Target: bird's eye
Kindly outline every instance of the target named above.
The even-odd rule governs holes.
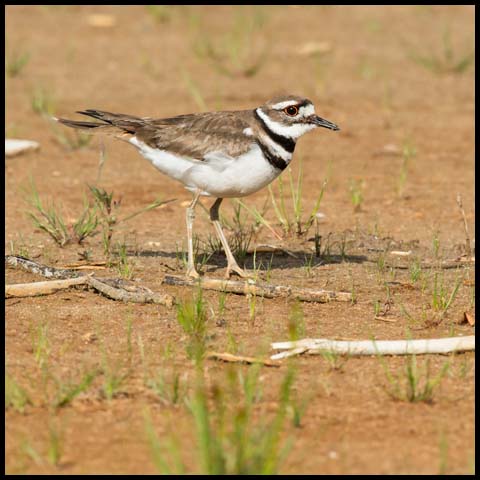
[[[283,110],[287,115],[292,116],[296,116],[298,113],[298,107],[296,106],[290,106],[288,107],[287,107]]]

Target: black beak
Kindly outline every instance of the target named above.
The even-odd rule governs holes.
[[[313,114],[310,118],[309,116],[309,122],[316,125],[317,126],[326,128],[337,131],[341,129],[335,124],[318,116],[314,115]]]

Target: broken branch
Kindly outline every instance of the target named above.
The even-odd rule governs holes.
[[[275,354],[270,357],[273,361],[301,353],[318,354],[325,352],[347,355],[400,355],[423,354],[442,354],[457,351],[466,351],[475,350],[475,336],[466,336],[464,337],[454,337],[438,339],[394,340],[374,341],[376,340],[352,341],[340,341],[325,339],[305,339],[291,342],[277,342],[271,344],[272,349],[288,351]]]
[[[208,352],[204,358],[218,360],[230,363],[245,363],[250,364],[259,363],[265,366],[275,367],[279,367],[280,364],[267,359],[261,359],[252,357],[235,355],[228,353]]]
[[[251,281],[238,281],[221,279],[203,278],[198,280],[175,276],[166,275],[163,281],[166,285],[185,286],[200,286],[204,289],[246,295],[254,295],[268,298],[285,297],[292,297],[297,298],[301,301],[325,303],[332,301],[352,301],[352,295],[347,292],[338,292],[323,290],[315,290],[300,288],[289,286],[275,285],[263,283],[254,283]]]
[[[59,290],[79,285],[86,285],[96,291],[113,300],[136,303],[152,303],[164,305],[170,307],[174,304],[174,297],[168,294],[157,294],[144,287],[125,285],[125,281],[121,279],[96,278],[83,272],[56,268],[43,265],[20,256],[6,255],[5,260],[6,265],[15,268],[21,268],[35,274],[50,278],[56,278],[60,280],[44,282],[36,282],[25,284],[10,285],[6,286],[5,292],[6,298],[31,296],[52,294]]]
[[[39,282],[28,283],[9,285],[5,285],[5,298],[20,297],[24,297],[44,295],[52,294],[60,290],[67,289],[75,285],[81,285],[87,283],[88,277],[81,277],[77,278]]]

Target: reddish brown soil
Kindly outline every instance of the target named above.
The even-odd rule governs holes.
[[[32,111],[31,100],[34,90],[43,87],[55,97],[55,115],[71,117],[76,110],[96,108],[139,115],[163,117],[200,110],[185,79],[190,78],[209,109],[251,109],[281,91],[306,95],[316,103],[318,114],[340,125],[341,132],[317,131],[300,139],[292,168],[295,176],[302,158],[305,175],[302,197],[307,212],[312,206],[325,176],[330,178],[320,209],[326,216],[320,227],[323,238],[347,239],[345,257],[340,262],[338,244],[331,249],[336,256],[308,269],[304,264],[313,251],[313,229],[304,238],[288,238],[282,243],[297,254],[297,258],[274,254],[270,282],[354,292],[357,303],[303,304],[304,337],[355,339],[431,338],[472,334],[472,326],[458,323],[466,310],[474,313],[474,266],[455,269],[423,268],[420,280],[413,282],[409,268],[382,268],[378,259],[386,250],[412,250],[410,257],[400,258],[385,253],[386,264],[411,267],[416,259],[433,262],[455,259],[464,253],[465,234],[455,195],[461,193],[472,240],[474,237],[474,65],[461,73],[432,71],[412,59],[410,53],[443,55],[442,37],[449,28],[454,56],[460,57],[474,48],[474,7],[265,7],[266,21],[257,40],[269,43],[268,57],[259,72],[251,77],[226,77],[194,52],[195,18],[217,43],[228,30],[235,13],[233,7],[171,7],[169,20],[158,24],[144,7],[18,6],[6,8],[7,56],[22,50],[31,54],[28,63],[16,77],[6,77],[6,130],[9,137],[39,140],[41,150],[6,160],[6,253],[22,254],[42,263],[59,267],[78,260],[79,253],[89,249],[93,260],[104,260],[100,235],[62,249],[31,223],[23,192],[32,176],[42,200],[53,199],[69,222],[79,215],[87,185],[96,182],[99,159],[98,138],[85,149],[69,151],[57,142],[49,121]],[[176,371],[191,394],[195,368],[185,353],[188,339],[177,322],[176,310],[154,305],[121,304],[84,290],[69,290],[51,296],[6,300],[6,373],[28,392],[31,402],[22,413],[11,407],[6,410],[6,472],[11,473],[156,473],[152,455],[146,440],[144,410],[149,409],[156,432],[164,440],[172,430],[182,439],[182,454],[190,471],[199,472],[193,422],[184,404],[170,405],[145,386],[140,347],[143,343],[147,376],[160,369],[170,378]],[[326,360],[316,356],[298,358],[295,396],[309,401],[299,429],[288,419],[283,436],[293,438],[293,446],[280,466],[280,473],[361,474],[399,474],[472,473],[474,468],[474,354],[430,357],[433,375],[449,360],[450,369],[435,391],[433,404],[396,401],[387,393],[388,380],[377,358],[349,358],[340,370],[330,370]],[[158,292],[169,292],[180,301],[192,297],[192,290],[162,285],[163,275],[184,272],[176,252],[185,246],[184,207],[190,196],[181,185],[158,173],[127,144],[105,139],[107,157],[99,185],[121,197],[122,216],[139,210],[157,198],[178,200],[164,207],[141,215],[119,226],[114,239],[127,244],[134,269],[133,280]],[[208,308],[208,349],[247,355],[270,355],[270,341],[287,340],[293,301],[258,299],[252,320],[248,298],[228,295],[223,313],[219,312],[220,293],[204,292]],[[125,371],[130,357],[128,374],[111,401],[100,394],[106,372],[70,404],[55,410],[51,401],[56,390],[54,379],[79,379],[87,369],[102,368],[104,358]],[[262,368],[260,380],[263,392],[257,412],[276,411],[278,387],[287,369]],[[462,278],[457,295],[440,323],[432,302],[435,273],[450,294],[457,279]],[[408,140],[417,150],[409,165],[402,195],[397,194],[403,155],[389,153],[388,144],[400,150]],[[48,461],[49,424],[60,430],[61,454],[56,466]],[[205,362],[209,380],[222,383],[228,367],[215,361]],[[354,212],[349,191],[351,180],[363,181],[363,204]],[[393,302],[384,322],[374,318],[374,304],[387,301],[386,281]],[[310,42],[327,42],[328,52],[317,58],[299,53]],[[209,259],[207,275],[222,277],[226,264],[223,254]],[[89,26],[88,17],[95,12],[114,16],[114,27]],[[45,323],[48,346],[42,370],[36,334]],[[39,280],[29,273],[7,269],[7,284]],[[213,231],[200,208],[195,230],[204,241]],[[387,364],[393,374],[403,375],[405,358],[387,358]],[[246,199],[246,205],[261,207],[269,197],[266,189]],[[279,243],[264,227],[255,238],[255,243]],[[221,214],[231,220],[234,202],[225,202]],[[265,216],[281,232],[271,205]],[[98,275],[117,276],[116,267]],[[247,255],[246,268],[253,268],[253,255]],[[435,259],[433,244],[436,236],[440,245]],[[258,255],[265,267],[271,255]],[[130,356],[127,330],[132,327]]]

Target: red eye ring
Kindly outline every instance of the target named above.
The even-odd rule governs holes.
[[[289,116],[296,116],[298,113],[298,107],[294,105],[286,107],[283,111]]]

